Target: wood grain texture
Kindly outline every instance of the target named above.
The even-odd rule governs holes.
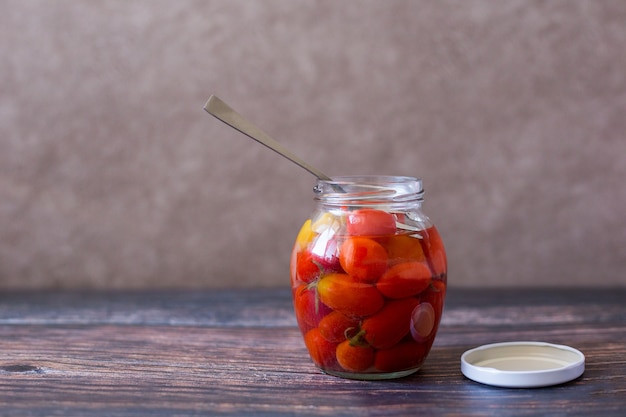
[[[437,341],[421,372],[403,379],[383,382],[350,381],[324,375],[311,364],[294,320],[288,290],[253,290],[204,292],[118,292],[96,293],[64,292],[20,292],[0,294],[0,416],[165,416],[234,415],[276,416],[291,415],[340,416],[368,415],[377,416],[428,415],[466,416],[503,415],[604,415],[623,415],[626,399],[626,290],[451,290]],[[461,376],[459,358],[464,351],[479,344],[524,339],[568,344],[582,350],[587,358],[585,375],[575,381],[555,387],[539,389],[501,389],[478,384]]]

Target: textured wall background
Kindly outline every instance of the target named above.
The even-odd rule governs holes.
[[[90,1],[0,0],[0,288],[68,287],[103,288],[251,286],[287,285],[289,252],[296,233],[311,207],[313,177],[208,116],[201,108],[211,93],[217,94],[292,149],[332,175],[364,173],[415,175],[426,180],[426,211],[439,227],[448,248],[451,285],[626,285],[626,2],[620,1],[368,1]]]

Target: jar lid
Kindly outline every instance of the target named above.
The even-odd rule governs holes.
[[[552,386],[570,381],[577,378],[583,374],[585,365],[585,356],[578,350],[568,346],[539,342],[533,342],[519,341],[484,345],[467,351],[461,356],[461,371],[468,378],[481,383],[500,387],[517,388],[526,388]]]

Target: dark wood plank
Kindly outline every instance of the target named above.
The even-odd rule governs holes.
[[[624,290],[531,291],[451,291],[444,321],[432,352],[420,373],[400,380],[381,382],[349,381],[321,374],[311,364],[292,316],[288,291],[257,290],[196,293],[16,293],[0,295],[0,415],[23,416],[61,415],[65,416],[280,415],[384,416],[421,415],[479,416],[486,415],[622,415],[626,404],[626,294]],[[541,340],[569,344],[582,350],[587,356],[586,373],[576,381],[552,388],[515,390],[490,387],[469,381],[460,374],[459,359],[464,350],[483,343],[523,339]]]
[[[199,326],[226,326],[287,327],[296,325],[288,289],[274,289],[260,288],[246,291],[121,291],[96,292],[90,291],[77,292],[72,291],[23,292],[16,291],[0,293],[0,324],[92,324]]]

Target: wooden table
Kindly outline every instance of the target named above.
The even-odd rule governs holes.
[[[393,381],[369,382],[346,380],[322,374],[311,364],[294,320],[289,292],[285,289],[190,292],[181,291],[129,292],[0,292],[0,416],[135,416],[242,415],[271,416],[296,415],[333,416],[430,416],[539,415],[626,416],[626,289],[510,290],[473,290],[449,289],[444,317],[435,345],[422,370],[413,376]],[[586,371],[580,379],[559,386],[535,389],[510,389],[490,387],[468,380],[460,373],[460,355],[467,349],[486,343],[514,340],[536,340],[565,344],[581,349],[586,356]]]

